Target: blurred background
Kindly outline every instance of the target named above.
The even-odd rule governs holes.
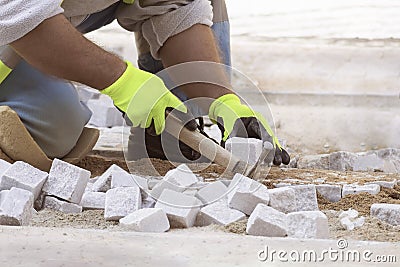
[[[269,102],[278,135],[292,151],[304,154],[326,153],[341,150],[356,152],[389,147],[400,148],[400,0],[281,0],[277,1],[267,0],[226,0],[231,24],[231,39],[233,67],[246,75],[258,86]],[[135,63],[137,55],[133,35],[119,27],[116,22],[102,29],[87,35],[89,39]],[[267,114],[269,110],[261,100],[259,93],[247,91],[238,82],[234,88],[256,109]]]

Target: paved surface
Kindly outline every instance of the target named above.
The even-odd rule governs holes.
[[[372,252],[371,259],[378,255],[394,255],[400,261],[400,244],[370,242],[348,241],[348,248],[339,250],[336,240],[303,240],[279,238],[267,238],[208,232],[189,232],[185,231],[160,234],[148,234],[121,232],[109,232],[97,230],[58,229],[42,228],[22,228],[0,227],[0,259],[3,266],[27,266],[32,267],[39,266],[43,267],[52,266],[167,266],[179,267],[187,266],[281,266],[288,263],[281,263],[277,258],[271,263],[270,258],[264,262],[258,260],[257,254],[267,246],[269,252],[283,250],[289,253],[294,250],[301,252],[308,250],[315,250],[318,256],[323,250],[340,251],[358,251],[362,253],[367,250]],[[358,266],[365,265],[365,262],[357,263],[344,261],[339,264],[345,266]],[[338,264],[327,257],[322,264],[332,266]],[[321,262],[311,264],[307,261],[297,266],[321,265]],[[397,266],[393,263],[386,266]],[[370,266],[379,266],[375,263]],[[380,267],[386,264],[379,264]]]

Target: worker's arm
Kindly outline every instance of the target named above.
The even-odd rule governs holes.
[[[161,79],[154,75],[140,70],[110,53],[104,50],[88,40],[80,33],[61,15],[57,15],[44,21],[37,27],[10,45],[28,62],[45,73],[69,80],[79,82],[100,90],[111,97],[115,105],[128,116],[134,126],[139,126],[143,128],[148,128],[152,122],[158,135],[165,126],[165,109],[170,108],[186,113],[187,109],[180,100],[167,89]],[[194,130],[195,126],[191,120],[187,128]],[[181,115],[188,121],[187,116]]]
[[[44,20],[38,27],[37,27],[21,38],[11,43],[11,46],[29,63],[44,72],[53,75],[57,77],[82,83],[94,88],[103,89],[109,86],[117,80],[122,74],[126,68],[126,63],[114,55],[104,50],[88,40],[72,26],[62,14]]]

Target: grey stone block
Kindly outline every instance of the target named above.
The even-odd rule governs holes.
[[[97,192],[107,192],[110,188],[111,190],[111,185],[112,175],[114,172],[118,172],[125,171],[124,169],[115,164],[113,164],[100,176],[98,178],[93,184],[92,189],[92,191]]]
[[[363,154],[358,154],[357,158],[354,160],[353,171],[374,171],[378,170],[379,171],[383,171],[384,167],[384,163],[385,164],[383,159],[378,157],[376,154],[372,154],[362,153]]]
[[[105,209],[104,216],[107,221],[119,220],[120,219],[137,210],[141,208],[141,195],[139,187],[121,187],[117,188],[111,189],[106,192]]]
[[[228,207],[227,201],[226,199],[222,199],[200,209],[200,211],[197,216],[196,221],[196,226],[206,226],[211,224],[222,225],[224,226],[229,224],[235,222],[242,220],[246,218],[245,214],[237,210]]]
[[[246,228],[246,233],[250,235],[260,236],[277,237],[283,237],[287,235],[287,216],[283,213],[276,210],[264,204],[258,204],[249,218]]]
[[[376,193],[377,195],[380,191],[380,186],[376,184],[361,185],[357,185],[352,184],[348,185],[343,185],[342,193],[342,197],[343,197],[350,194],[356,194],[364,192],[375,195]]]
[[[310,184],[306,185],[297,185],[289,187],[295,190],[296,202],[296,210],[299,211],[315,211],[319,210],[317,199],[316,188],[314,184]]]
[[[308,155],[299,157],[298,161],[297,162],[297,168],[302,169],[323,169],[328,170],[329,168],[329,154],[320,154],[318,155]]]
[[[250,215],[258,204],[261,203],[268,205],[269,201],[269,197],[268,188],[260,183],[247,177],[236,173],[228,189],[228,204],[230,208],[233,208],[245,213],[245,214]]]
[[[105,209],[105,205],[106,193],[102,192],[85,192],[83,195],[83,196],[79,205],[83,207],[83,209]]]
[[[79,204],[81,200],[83,194],[90,177],[90,172],[86,170],[58,159],[54,159],[50,170],[48,178],[43,187],[43,191],[45,191],[48,195],[52,195],[65,200],[72,203]]]
[[[196,197],[200,199],[203,203],[204,204],[209,204],[221,199],[221,198],[225,198],[228,189],[222,182],[218,181],[209,184],[206,186],[197,191]]]
[[[67,214],[80,213],[82,212],[82,207],[76,204],[75,204],[60,200],[54,197],[50,196],[46,196],[44,199],[43,207],[45,208],[54,210],[62,212]]]
[[[13,187],[6,193],[2,193],[2,200],[0,206],[0,225],[4,225],[21,226],[28,225],[32,218],[33,212],[33,206],[34,198],[33,194],[29,191],[22,189]]]
[[[352,171],[353,169],[354,163],[357,158],[357,154],[349,152],[341,151],[329,154],[329,169],[333,170],[344,171]]]
[[[226,149],[236,156],[249,164],[255,164],[257,161],[262,151],[263,145],[263,141],[258,139],[252,138],[248,138],[234,137],[227,140],[225,146]]]
[[[0,190],[8,190],[14,187],[24,189],[30,191],[34,196],[34,200],[38,197],[47,178],[48,174],[32,166],[27,163],[21,161],[17,161],[8,168],[3,174],[0,180]]]
[[[146,209],[141,209],[134,212],[119,220],[120,226],[127,230],[130,230],[140,232],[150,232],[159,233],[164,232],[169,230],[170,226],[167,216],[163,209],[157,208],[144,208]]]
[[[339,185],[320,184],[315,186],[318,193],[322,195],[324,198],[331,202],[339,202],[342,196],[342,189],[340,185]]]
[[[329,238],[329,233],[328,220],[325,214],[320,211],[301,211],[299,212],[295,212],[287,214],[288,235],[289,237],[300,238],[310,238],[325,239]]]
[[[173,191],[174,190],[165,189],[162,193],[155,206],[155,208],[159,208],[163,209],[166,213],[168,217],[170,224],[172,228],[186,228],[191,227],[195,224],[196,217],[200,209],[201,202],[197,198],[185,195],[185,194]]]
[[[269,206],[281,212],[286,213],[292,212],[297,210],[296,201],[295,190],[289,187],[282,187],[280,188],[268,189],[270,199],[269,204]]]
[[[371,206],[370,211],[371,216],[375,217],[387,223],[395,226],[400,225],[400,204],[392,204],[380,203],[376,203]]]

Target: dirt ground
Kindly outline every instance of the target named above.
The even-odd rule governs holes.
[[[331,238],[335,239],[343,237],[347,239],[395,242],[400,242],[400,226],[394,227],[369,216],[370,206],[374,203],[389,203],[400,204],[400,185],[392,189],[383,188],[379,194],[375,195],[364,193],[346,196],[336,203],[331,203],[318,194],[318,201],[320,209],[328,216]],[[400,179],[399,175],[378,173],[340,172],[317,170],[306,170],[271,168],[264,182],[269,188],[273,187],[273,183],[287,179],[297,179],[305,182],[305,183],[323,179],[327,182],[357,182],[361,183],[373,180],[387,180]],[[88,210],[80,214],[66,214],[49,210],[42,210],[35,215],[31,226],[87,228],[115,230],[121,230],[116,222],[106,222],[103,217],[103,211]],[[91,155],[82,160],[78,165],[91,171],[93,177],[102,174],[111,164],[116,164],[127,170],[127,165],[119,153],[103,155]],[[174,168],[174,164],[160,160],[152,159],[134,162],[129,164],[130,170],[138,174],[149,176],[149,170],[155,171],[151,175],[163,175],[169,170]],[[338,218],[339,212],[350,208],[356,209],[361,215],[366,217],[365,223],[362,227],[349,231],[343,229],[340,225]],[[224,173],[224,169],[213,164],[199,164],[191,167],[195,173],[203,177],[207,180],[215,180],[216,176],[223,174],[226,178],[233,174]],[[185,229],[175,229],[171,231],[222,231],[245,235],[246,220],[223,227],[214,226],[201,229],[197,228]]]

